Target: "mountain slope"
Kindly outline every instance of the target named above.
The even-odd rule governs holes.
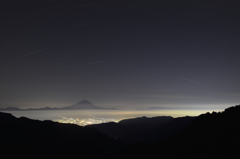
[[[73,105],[60,108],[53,108],[49,107],[39,108],[34,108],[22,109],[15,107],[0,108],[0,111],[23,111],[21,110],[25,111],[38,110],[79,110],[94,109],[98,110],[102,109],[107,110],[117,110],[114,108],[104,108],[97,106],[93,104],[87,100],[83,100]]]
[[[82,101],[70,106],[62,108],[61,109],[75,110],[80,109],[105,109],[100,107],[99,107],[93,104],[87,100],[82,100]]]
[[[240,105],[236,106],[225,109],[225,111],[216,113],[217,112],[203,114],[194,119],[192,123],[185,129],[168,140],[163,140],[153,145],[145,151],[147,153],[143,153],[139,156],[152,157],[156,155],[160,158],[167,158],[171,159],[180,158],[185,158],[189,159],[191,158],[200,159],[204,158],[211,159],[216,158],[220,159],[231,158],[239,158],[240,140],[240,123],[239,125],[240,117]],[[139,151],[144,147],[134,147],[134,152]]]
[[[43,121],[33,120],[23,117],[17,118],[7,113],[0,113],[0,134],[1,138],[0,142],[1,156],[8,155],[8,158],[45,158],[46,156],[50,156],[55,158],[64,157],[75,157],[80,154],[88,154],[88,158],[94,158],[98,156],[105,155],[110,155],[114,152],[119,149],[119,145],[117,144],[115,140],[107,136],[92,128],[83,127],[71,124],[62,124],[50,121]]]
[[[120,141],[126,143],[137,143],[142,142],[150,144],[150,143],[154,143],[160,140],[161,139],[165,139],[173,135],[178,133],[181,130],[189,125],[195,117],[187,117],[175,118],[168,116],[162,116],[158,117],[150,117],[152,118],[142,117],[136,118],[123,120],[117,123],[111,122],[112,123],[107,123],[92,125],[87,126],[95,128],[101,132],[110,136],[110,137],[117,138],[119,142]]]
[[[177,158],[182,159],[203,159],[201,158],[212,159],[239,158],[240,140],[240,105],[225,109],[223,112],[215,112],[203,114],[195,118],[184,117],[173,120],[164,125],[158,127],[155,119],[151,122],[146,118],[139,118],[135,120],[131,119],[122,121],[122,126],[118,123],[110,123],[110,125],[105,124],[105,128],[113,131],[110,133],[116,133],[127,126],[138,129],[144,140],[147,136],[154,137],[160,137],[165,130],[165,134],[169,134],[169,132],[180,131],[172,137],[163,139],[151,145],[137,144],[133,144],[126,146],[126,144],[120,144],[115,140],[90,127],[82,127],[70,124],[62,124],[49,121],[45,121],[31,120],[25,117],[17,118],[7,113],[0,113],[0,133],[1,137],[0,142],[1,155],[9,155],[8,158],[44,158],[48,156],[55,158],[67,158],[76,157],[76,155],[87,154],[89,158],[153,158],[175,159]],[[178,130],[180,126],[182,130]],[[150,123],[150,128],[147,127]],[[33,157],[32,153],[36,155]],[[149,134],[145,132],[150,132]]]

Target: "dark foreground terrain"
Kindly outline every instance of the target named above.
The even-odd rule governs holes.
[[[50,121],[43,121],[33,120],[23,117],[17,118],[7,113],[0,113],[0,134],[1,138],[0,143],[1,156],[8,155],[3,158],[105,158],[164,158],[215,158],[239,158],[240,156],[238,152],[240,148],[240,106],[235,106],[226,109],[225,111],[216,113],[217,112],[203,114],[197,117],[183,117],[179,118],[165,117],[160,117],[148,118],[144,117],[124,120],[117,123],[108,123],[83,127],[71,124],[62,124]]]
[[[48,121],[44,121],[32,120],[24,117],[18,118],[6,113],[0,113],[0,134],[1,138],[0,145],[1,155],[5,154],[9,157],[6,158],[44,158],[48,157],[59,158],[67,158],[76,156],[86,156],[89,158],[93,158],[99,156],[107,155],[111,156],[113,152],[119,148],[120,144],[117,144],[115,140],[101,133],[93,128],[83,127],[72,124],[61,124],[56,122]]]

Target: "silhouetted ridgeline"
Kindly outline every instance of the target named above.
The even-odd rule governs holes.
[[[92,110],[116,110],[116,108],[104,108],[97,106],[93,104],[87,100],[83,100],[75,104],[68,106],[60,108],[42,107],[44,108],[35,108],[21,109],[17,107],[12,107],[0,108],[0,111],[28,111],[45,110],[89,110],[87,109]]]
[[[126,143],[141,143],[139,142],[148,143],[152,143],[156,142],[161,139],[165,139],[177,133],[184,128],[190,124],[195,117],[187,117],[175,118],[168,116],[163,116],[159,117],[151,117],[153,118],[142,117],[131,119],[126,119],[121,121],[117,123],[111,122],[112,123],[107,123],[92,125],[87,126],[89,127],[93,127],[105,134],[106,134],[118,140],[119,141]]]
[[[151,146],[146,150],[146,148],[142,149],[142,147],[136,146],[132,148],[133,153],[139,151],[146,152],[140,156],[153,157],[157,155],[160,158],[166,158],[173,159],[177,158],[186,159],[201,159],[205,158],[209,159],[213,159],[240,158],[239,149],[240,151],[240,105],[231,107],[226,109],[222,112],[215,112],[203,114],[199,116],[185,129],[168,140],[163,140]]]
[[[118,123],[108,123],[83,127],[70,124],[62,124],[49,121],[45,121],[31,120],[25,117],[17,118],[7,113],[0,113],[0,130],[1,139],[0,143],[1,155],[11,155],[5,158],[69,158],[78,156],[80,158],[141,158],[159,158],[168,159],[185,158],[203,159],[201,158],[214,159],[239,158],[240,156],[238,152],[240,148],[240,106],[236,106],[225,109],[225,111],[216,113],[217,112],[203,114],[197,117],[183,117],[179,118],[165,117],[160,117],[148,118],[144,117],[124,120]],[[133,144],[123,144],[125,143],[135,143]]]
[[[107,136],[92,128],[84,127],[79,126],[71,124],[62,124],[50,121],[43,121],[33,120],[23,117],[17,118],[7,113],[0,113],[0,134],[1,138],[0,145],[1,155],[8,155],[4,158],[47,158],[51,157],[54,158],[63,157],[70,158],[68,157],[84,156],[88,156],[88,158],[92,158],[101,156],[110,155],[115,151],[119,149],[119,144],[117,144],[115,140]]]

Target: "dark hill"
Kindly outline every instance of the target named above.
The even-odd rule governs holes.
[[[92,128],[87,127],[83,127],[71,124],[62,124],[50,121],[43,121],[33,120],[23,117],[17,118],[7,113],[0,113],[0,134],[1,138],[0,142],[1,156],[6,155],[8,156],[5,158],[46,158],[46,156],[49,158],[63,158],[64,156],[67,158],[75,157],[80,155],[87,154],[88,158],[93,158],[106,155],[110,156],[109,155],[119,149],[119,147],[115,140],[107,136]]]
[[[154,158],[156,157],[166,159],[200,159],[204,158],[209,159],[214,159],[239,158],[240,140],[240,105],[225,109],[223,112],[215,112],[203,114],[197,117],[187,117],[175,118],[167,117],[163,118],[157,117],[152,119],[144,117],[140,118],[125,120],[118,123],[109,123],[84,127],[70,124],[62,124],[49,121],[45,121],[31,120],[24,117],[18,118],[6,113],[0,113],[0,132],[1,138],[0,142],[1,156],[8,155],[6,158],[72,158],[78,156],[80,158],[87,155],[88,158]],[[97,129],[105,133],[107,132],[111,135],[120,135],[120,137],[116,140],[96,130]],[[136,144],[123,144],[122,142],[128,142]],[[145,141],[154,144],[143,144]],[[118,141],[123,141],[119,143]]]
[[[184,128],[190,124],[194,118],[195,117],[189,117],[175,118],[168,116],[161,116],[159,117],[150,117],[152,118],[142,117],[136,118],[123,120],[117,123],[111,122],[112,123],[107,123],[94,125],[90,125],[87,127],[93,127],[105,134],[106,134],[112,137],[113,138],[117,138],[119,142],[120,141],[126,143],[141,143],[139,142],[148,143],[153,143],[159,141],[160,139],[164,139],[169,137],[177,133]]]
[[[181,158],[185,158],[189,159],[191,158],[200,159],[204,158],[211,159],[239,158],[240,140],[240,105],[232,107],[226,109],[222,112],[215,112],[203,114],[194,119],[192,123],[182,131],[171,138],[167,140],[163,140],[153,145],[146,149],[146,146],[145,148],[137,146],[132,147],[131,151],[133,152],[140,151],[144,149],[144,153],[139,156],[152,157],[158,155],[159,158],[166,158],[170,159]]]
[[[173,120],[173,118],[171,117],[154,117],[150,118],[144,117],[137,117],[139,118],[127,119],[121,120],[120,122],[116,123],[112,122],[110,123],[106,123],[93,125],[89,125],[88,127],[92,127],[98,130],[103,133],[108,135],[113,138],[117,138],[118,140],[123,142],[128,143],[142,142],[143,136],[142,137],[143,134],[142,133],[153,129],[155,128],[166,124]],[[135,138],[138,136],[138,139]]]

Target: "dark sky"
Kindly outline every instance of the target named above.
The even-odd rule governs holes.
[[[30,107],[61,107],[70,105],[86,99],[99,106],[128,109],[138,109],[156,106],[179,109],[203,109],[207,108],[214,109],[240,104],[240,14],[238,1],[214,0],[170,0],[164,1],[100,0],[0,0],[0,107],[12,106],[25,108]]]

